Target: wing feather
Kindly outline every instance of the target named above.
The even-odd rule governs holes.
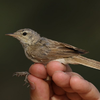
[[[82,49],[80,49],[71,45],[65,43],[54,41],[49,39],[49,44],[50,42],[49,46],[50,45],[49,49],[50,47],[50,51],[48,55],[49,56],[54,56],[58,58],[63,58],[61,57],[65,58],[63,57],[69,57],[77,55],[79,55],[87,53],[88,52]]]

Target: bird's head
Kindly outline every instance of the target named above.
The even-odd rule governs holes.
[[[25,28],[26,29],[21,29],[17,31],[12,34],[7,34],[5,35],[11,36],[18,39],[21,43],[22,45],[26,44],[27,45],[31,45],[35,43],[40,39],[40,35],[36,32],[31,29]]]

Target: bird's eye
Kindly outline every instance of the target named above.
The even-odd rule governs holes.
[[[28,34],[25,32],[22,34],[25,36]]]

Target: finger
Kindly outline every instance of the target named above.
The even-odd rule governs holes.
[[[69,93],[67,92],[66,94],[69,99],[72,100],[83,100],[78,93]]]
[[[43,80],[31,75],[29,75],[28,78],[28,80],[30,84],[31,100],[49,100],[49,96],[50,94],[49,89],[49,85],[44,81]]]
[[[61,71],[57,71],[59,72],[55,72],[52,78],[55,83],[56,84],[61,87],[67,92],[67,95],[70,99],[75,100],[72,98],[74,98],[81,99],[79,98],[90,100],[98,100],[99,97],[100,99],[100,95],[97,89],[90,83],[85,80],[79,75],[78,74],[73,72],[69,72],[65,73]]]
[[[83,79],[80,75],[74,72],[65,72],[61,71],[57,71],[53,74],[52,78],[55,83],[59,86],[61,87],[70,88],[70,80],[72,77],[73,76],[77,76]]]
[[[52,78],[56,85],[60,87],[65,91],[66,91],[67,96],[72,100],[74,100],[76,97],[76,100],[81,100],[81,97],[76,93],[75,92],[70,86],[70,81],[71,77],[75,75],[80,77],[81,79],[82,77],[76,73],[72,72],[66,72],[58,71],[54,73],[52,77]],[[57,92],[57,91],[56,90],[56,92]],[[69,94],[68,95],[68,93],[69,93]]]
[[[52,85],[53,90],[54,94],[58,95],[62,95],[66,94],[64,90],[62,88],[58,86],[53,82]]]
[[[66,74],[65,72],[61,71],[56,71],[52,76],[52,78],[56,85],[58,85],[60,87],[70,87],[70,78],[71,78],[70,74]]]
[[[31,65],[31,67],[29,68],[29,72],[33,75],[39,78],[45,79],[47,77],[47,73],[45,68],[44,65],[40,64],[35,64]]]
[[[69,65],[64,66],[64,65],[59,62],[55,61],[52,61],[48,63],[46,67],[47,67],[47,71],[50,76],[52,76],[55,71],[72,71],[70,67],[69,66]]]
[[[53,98],[52,96],[50,100],[70,100],[65,96],[67,95],[60,95],[62,96],[54,95]]]
[[[96,100],[100,99],[100,94],[94,85],[87,81],[77,76],[72,76],[70,81],[70,85],[75,92],[77,92],[80,96],[81,97],[86,100]]]

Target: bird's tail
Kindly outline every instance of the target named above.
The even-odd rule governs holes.
[[[74,56],[70,58],[67,58],[67,63],[72,64],[79,64],[84,65],[88,67],[89,67],[100,70],[100,62],[87,58],[79,55],[80,56]]]

